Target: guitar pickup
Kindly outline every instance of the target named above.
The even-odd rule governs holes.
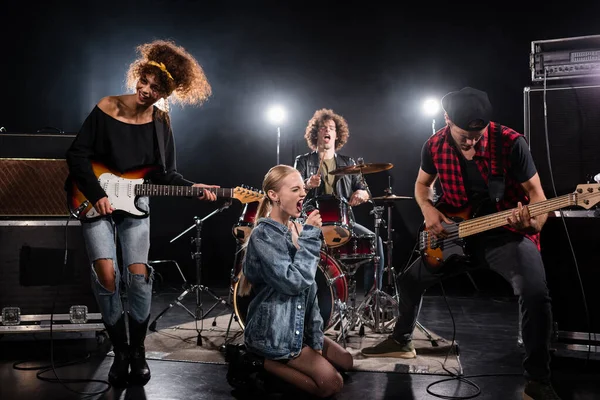
[[[420,251],[424,251],[427,247],[427,243],[428,233],[427,231],[424,231],[420,233],[419,238],[419,247]]]

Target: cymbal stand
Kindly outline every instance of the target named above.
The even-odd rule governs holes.
[[[191,243],[195,244],[196,252],[191,254],[196,263],[196,284],[188,288],[176,298],[175,302],[168,305],[164,310],[160,312],[150,325],[150,330],[155,331],[157,322],[167,311],[173,307],[173,303],[181,307],[189,313],[195,320],[197,325],[198,320],[202,321],[202,328],[196,329],[198,333],[197,342],[197,346],[202,346],[202,340],[201,333],[203,329],[203,321],[208,315],[217,305],[222,304],[229,307],[232,307],[228,302],[217,295],[209,288],[201,284],[201,272],[202,268],[201,261],[201,234],[203,222],[212,216],[227,209],[232,204],[231,200],[226,202],[223,206],[215,210],[203,218],[194,217],[195,223],[170,241],[173,242],[195,227],[196,229],[196,236],[191,239]],[[195,292],[196,296],[196,307],[194,314],[180,302],[189,292]],[[203,310],[202,297],[202,292],[206,292],[216,301],[205,314]]]
[[[393,265],[393,245],[394,247],[393,238],[392,217],[392,211],[393,201],[386,201],[385,204],[387,208],[387,239],[385,242],[387,252],[386,256],[387,260],[387,280],[388,292],[393,290],[393,296],[396,301],[398,301],[398,291],[396,275]],[[388,177],[389,187],[384,190],[384,191],[388,196],[393,194],[391,184],[391,176]]]
[[[375,241],[374,270],[375,288],[370,292],[359,306],[356,314],[364,326],[370,327],[375,333],[383,333],[391,331],[398,317],[398,303],[394,298],[381,289],[381,285],[379,282],[379,264],[380,260],[379,251],[379,245],[381,217],[383,210],[383,206],[376,206],[372,200],[368,200],[373,206],[373,210],[369,213],[374,216],[375,236]],[[360,179],[369,195],[371,199],[372,197],[370,190],[364,178],[364,174],[360,171]],[[359,164],[362,164],[362,159],[359,159]]]

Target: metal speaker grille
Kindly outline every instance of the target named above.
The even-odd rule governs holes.
[[[12,217],[55,216],[69,216],[66,193],[64,189],[65,181],[68,175],[68,168],[65,160],[59,159],[0,159],[0,216]]]

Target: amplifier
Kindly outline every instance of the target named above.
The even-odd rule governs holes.
[[[68,149],[77,135],[67,134],[60,134],[62,135],[35,133],[37,134],[17,133],[0,133],[0,157],[5,158],[24,158],[63,159]]]
[[[533,41],[531,43],[530,65],[532,82],[543,82],[546,73],[546,80],[554,81],[559,80],[600,76],[600,35],[594,35],[590,36],[584,36],[567,38]]]
[[[67,194],[64,188],[64,184],[68,174],[68,167],[65,159],[10,159],[0,158],[0,217],[18,218],[25,217],[68,217],[70,213],[67,203]]]

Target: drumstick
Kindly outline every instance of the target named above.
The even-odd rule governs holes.
[[[320,156],[319,158],[320,158],[318,170],[317,169],[316,175],[320,175],[324,159],[324,156],[325,152],[323,151]]]

